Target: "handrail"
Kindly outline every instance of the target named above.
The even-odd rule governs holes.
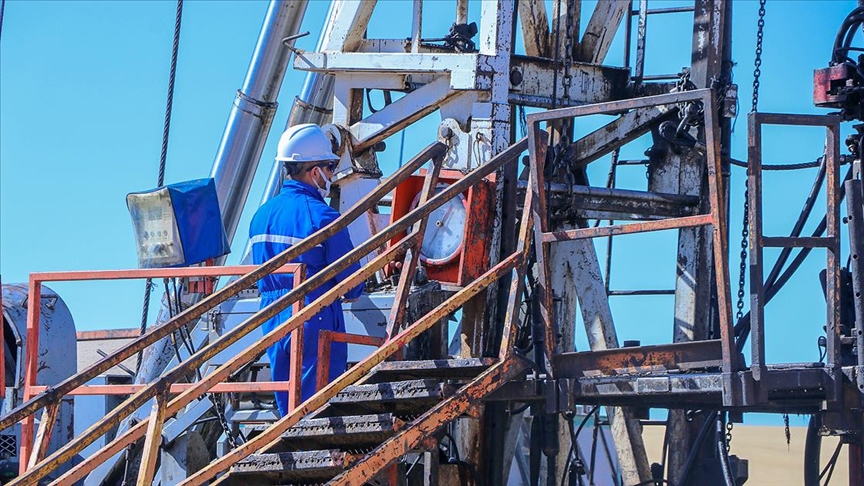
[[[238,339],[277,313],[271,310],[277,306],[285,307],[311,287],[317,277],[334,272],[336,268],[349,266],[354,257],[364,256],[426,216],[449,200],[524,151],[528,141],[524,139],[491,161],[450,186],[430,200],[427,205],[416,208],[400,219],[305,283],[284,296],[222,337],[196,353],[185,362],[186,367],[202,363],[217,353],[219,347]],[[121,415],[139,407],[157,392],[157,383],[131,397],[101,422],[94,425],[77,438],[34,467],[16,483],[26,484],[45,476],[50,470],[65,462],[110,428],[110,423]],[[254,352],[256,356],[268,346],[289,332],[299,324],[301,316],[319,311],[324,297],[337,298],[335,293],[341,286],[332,290],[273,331],[240,356],[223,365],[213,373],[167,404],[165,413],[171,414],[230,374],[233,368],[242,366],[241,360]],[[98,458],[103,458],[109,448],[112,456],[120,448],[140,438],[149,420],[145,419],[120,437],[65,475],[63,481],[74,480],[87,472],[83,469]],[[375,260],[375,265],[370,264],[352,275],[351,282],[360,275],[373,273],[395,255],[395,249],[402,251],[413,245],[413,238],[405,238],[403,242]],[[162,375],[159,382],[163,385],[176,379],[179,367]]]
[[[298,327],[346,292],[385,266],[408,248],[414,246],[414,238],[409,235],[346,279],[340,282],[336,286],[292,316],[253,344],[206,376],[165,405],[166,417],[176,413],[199,396],[226,378],[232,373],[262,353],[270,346]],[[99,463],[109,458],[143,436],[151,419],[147,417],[137,424],[74,467],[58,479],[58,484],[71,484],[82,478]],[[74,441],[57,451],[55,455],[36,465],[37,470],[62,464],[90,443],[78,444]],[[24,484],[31,484],[51,471],[28,471]],[[257,314],[234,329],[241,327],[256,318]]]
[[[95,280],[119,280],[145,278],[194,277],[211,277],[241,275],[257,267],[252,265],[236,266],[141,269],[85,271],[34,272],[29,275],[28,302],[40,302],[41,296],[42,284],[46,282]],[[40,326],[39,306],[29,306],[28,311],[26,348],[24,353],[25,369],[23,399],[26,401],[32,397],[36,388]],[[33,416],[27,416],[22,422],[19,461],[19,469],[22,474],[31,463],[31,446],[36,446],[36,459],[46,449],[52,433],[54,421],[42,421],[35,443],[33,443]],[[305,264],[288,264],[275,270],[274,273],[293,273],[295,281],[302,281],[305,274]],[[56,401],[50,405],[49,413],[55,413],[56,404],[60,401]],[[50,392],[52,387],[39,387],[38,392]],[[74,393],[79,387],[69,393]]]
[[[350,385],[422,333],[477,295],[514,268],[523,264],[524,257],[522,252],[515,252],[503,260],[420,319],[403,330],[361,362],[350,369],[307,400],[299,407],[272,425],[263,433],[241,445],[230,453],[214,461],[181,484],[192,486],[200,485],[257,450],[273,445],[273,441],[278,441],[281,434],[305,416],[324,405],[338,393]]]
[[[294,246],[275,256],[252,271],[228,284],[222,289],[203,299],[160,326],[152,328],[139,338],[122,347],[110,355],[60,383],[51,390],[30,399],[14,409],[0,419],[0,430],[8,428],[111,368],[201,316],[210,309],[250,287],[260,279],[319,244],[346,227],[355,219],[377,205],[379,200],[406,179],[430,159],[446,151],[446,146],[439,141],[427,147],[366,196],[331,223]]]
[[[120,362],[153,340],[153,336],[165,335],[188,323],[208,310],[208,304],[216,305],[252,284],[283,260],[292,259],[345,227],[355,218],[377,203],[379,199],[388,193],[432,157],[440,158],[444,152],[444,144],[436,143],[428,147],[363,199],[332,223],[224,288],[185,311],[170,321],[156,328],[80,373],[66,380],[54,388],[27,402],[3,418],[0,425],[24,417],[32,435],[32,413],[47,401],[49,405],[90,379],[92,375],[100,373]],[[323,283],[353,263],[346,258],[342,259],[294,289],[293,299],[282,298],[257,315],[259,322],[248,329],[247,333],[288,306],[299,300],[299,296]],[[244,335],[236,332],[231,340],[228,335],[204,349],[209,353],[197,353],[184,363],[160,378],[160,390],[167,380],[177,381],[178,373],[200,366],[205,361]],[[155,385],[151,384],[125,401],[119,410],[115,409],[101,424],[114,420],[122,413],[129,414],[154,396]],[[67,446],[91,442],[106,432],[95,425]],[[22,473],[22,478],[30,475],[32,469]],[[355,257],[359,261],[366,254]],[[52,457],[58,459],[56,452]],[[54,411],[49,407],[48,412]]]

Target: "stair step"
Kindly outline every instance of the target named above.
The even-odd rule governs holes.
[[[236,464],[230,471],[231,484],[254,484],[258,485],[296,483],[325,482],[333,478],[357,460],[360,456],[337,450],[318,450],[314,451],[269,453],[251,455]]]
[[[351,450],[365,449],[376,446],[393,435],[404,426],[405,422],[390,413],[353,416],[341,416],[322,418],[306,419],[302,420],[283,434],[281,443],[267,452],[278,452],[302,449],[337,448]],[[246,428],[251,432],[248,436],[252,436],[268,427],[266,424]]]
[[[372,413],[392,413],[401,417],[418,415],[456,390],[454,386],[441,383],[439,380],[427,379],[357,385],[348,387],[331,399],[326,409],[318,417],[326,416],[331,417],[339,415],[356,415]]]
[[[412,361],[386,361],[376,366],[370,373],[370,377],[363,383],[366,384],[428,378],[455,379],[469,379],[474,377],[494,363],[494,358],[470,358],[468,359],[428,360]]]

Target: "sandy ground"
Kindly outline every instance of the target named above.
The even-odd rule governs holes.
[[[749,460],[749,475],[748,486],[786,486],[803,485],[803,462],[806,427],[791,427],[791,442],[787,449],[784,427],[735,425],[731,449],[733,454]],[[664,431],[664,427],[646,427],[644,433],[650,461],[656,461],[660,458]],[[844,447],[829,485],[848,485],[848,458]],[[837,439],[832,437],[824,437],[822,451],[823,465],[832,454],[837,444]]]

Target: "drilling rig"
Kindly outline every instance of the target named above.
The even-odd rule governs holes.
[[[232,241],[278,105],[275,101],[288,67],[308,73],[287,122],[323,125],[339,158],[330,205],[342,216],[262,265],[225,266],[219,254],[205,265],[110,271],[33,273],[27,286],[3,287],[5,408],[0,423],[0,444],[16,443],[6,455],[19,465],[9,484],[172,484],[497,485],[501,484],[740,485],[748,480],[748,460],[729,453],[733,425],[750,412],[811,415],[801,473],[807,486],[830,479],[841,451],[848,457],[849,485],[864,485],[864,403],[864,266],[864,197],[860,174],[863,129],[841,141],[841,125],[862,118],[864,71],[851,41],[864,23],[864,7],[857,7],[842,21],[828,66],[814,74],[814,104],[836,111],[823,115],[759,112],[758,85],[765,0],[761,0],[753,103],[747,118],[748,160],[731,158],[732,121],[741,117],[731,55],[733,2],[696,0],[690,5],[650,9],[648,0],[584,2],[594,10],[582,26],[582,0],[453,0],[454,20],[447,34],[424,30],[424,0],[411,1],[411,38],[368,38],[370,18],[392,2],[333,0],[315,50],[296,48],[308,1],[273,0],[268,8],[244,85],[239,89],[210,175],[227,241]],[[74,329],[64,304],[43,282],[166,278],[163,308],[156,322],[78,372],[45,352],[48,324]],[[765,307],[815,249],[826,253],[820,278],[826,309],[819,363],[769,363],[766,358]],[[317,355],[326,357],[333,341],[350,344],[349,368],[332,382],[321,370],[315,396],[300,399],[299,376],[303,323],[363,281],[368,294],[346,309],[347,333],[321,333]],[[613,241],[663,231],[675,238],[674,290],[616,290],[609,287]],[[762,176],[766,170],[818,169],[800,216],[787,237],[764,234]],[[647,345],[618,338],[610,298],[669,295],[673,317],[670,342]],[[649,21],[673,14],[693,17],[687,32],[668,33],[691,47],[690,63],[674,74],[645,72]],[[763,126],[808,127],[824,135],[823,155],[816,162],[793,165],[763,164]],[[434,125],[421,151],[388,174],[378,164],[387,142],[421,120]],[[357,247],[320,272],[307,277],[295,258],[346,228]],[[735,165],[746,167],[745,228],[740,265],[730,255],[730,175]],[[268,381],[267,346],[290,334],[295,345],[291,381]],[[84,431],[67,426],[71,399],[98,395],[112,399]],[[256,281],[275,272],[294,274],[295,289],[260,311]],[[665,411],[665,443],[661,461],[649,463],[643,433],[652,411]],[[358,261],[361,269],[310,303],[306,294]],[[619,168],[641,166],[648,176],[637,187],[616,187]],[[262,338],[258,326],[293,305],[293,316]],[[281,418],[272,405],[273,391],[288,391],[291,411]],[[623,30],[625,56],[619,67],[608,58],[616,34]],[[261,200],[276,196],[284,175],[276,164]],[[818,201],[826,211],[810,235],[803,232]],[[838,449],[827,458],[822,452],[822,437],[839,436]],[[120,384],[105,377],[124,366],[132,376]],[[609,172],[603,184],[588,179],[598,166]],[[576,350],[576,335],[584,329],[589,349]],[[632,146],[645,146],[644,158],[626,159]],[[593,436],[580,435],[590,422]]]

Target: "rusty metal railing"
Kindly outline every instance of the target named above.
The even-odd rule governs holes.
[[[407,216],[301,284],[269,306],[217,340],[195,353],[181,365],[165,373],[155,382],[147,385],[74,440],[43,460],[37,462],[16,480],[15,484],[32,484],[72,458],[85,447],[104,434],[114,425],[152,398],[157,397],[158,407],[163,411],[154,422],[176,413],[181,408],[226,378],[244,363],[235,358],[218,369],[169,402],[167,392],[172,384],[177,382],[182,374],[198,368],[205,362],[289,306],[301,300],[307,293],[385,243],[444,203],[446,199],[440,198],[435,202]],[[92,366],[26,402],[0,419],[0,429],[8,427],[56,401],[96,376],[204,314],[208,310],[231,297],[347,226],[353,220],[378,204],[379,200],[432,158],[440,162],[446,146],[436,142],[425,149],[363,199],[329,225],[183,312],[165,324],[153,329]],[[412,246],[416,235],[410,235],[375,260],[379,266],[369,264],[336,288],[344,293],[349,282],[356,285],[382,267],[387,258],[394,258]],[[255,345],[255,354],[248,352],[241,355],[248,361],[255,358],[268,346],[296,328],[287,329],[283,326]],[[145,420],[129,430],[125,436],[139,438],[143,432],[142,426],[152,422]],[[296,317],[309,317],[329,303],[317,304],[311,314],[305,309],[297,313]],[[94,461],[86,461],[76,471],[90,470]]]
[[[41,302],[42,283],[64,281],[127,280],[125,279],[212,277],[243,275],[257,267],[247,265],[243,266],[205,267],[93,271],[42,272],[29,274],[28,302]],[[34,418],[31,414],[23,418],[19,458],[19,475],[34,466],[46,454],[61,402],[56,400],[45,408],[35,440],[33,436]],[[38,393],[53,393],[52,387],[37,385],[38,354],[40,334],[40,305],[28,305],[27,338],[24,356],[24,379],[23,400],[27,402]],[[263,383],[236,383],[217,391],[228,390],[235,391],[247,388],[263,391],[273,391],[285,389],[292,396],[299,395],[300,371],[293,371],[290,386],[279,383],[267,385]],[[145,385],[105,385],[94,387],[83,385],[71,391],[68,395],[89,394],[129,394],[142,390]],[[305,264],[287,264],[272,273],[292,273],[295,282],[302,283],[305,278]],[[182,389],[173,383],[168,391]],[[301,301],[295,303],[295,312],[303,305]]]
[[[540,310],[546,331],[545,354],[550,363],[556,353],[557,331],[551,315],[553,307],[550,276],[547,266],[549,246],[555,242],[701,226],[711,226],[715,284],[722,353],[722,377],[727,393],[723,394],[724,405],[739,405],[741,393],[733,384],[732,374],[742,368],[735,346],[735,336],[732,319],[727,259],[726,216],[721,187],[721,170],[719,140],[715,135],[719,132],[715,98],[712,89],[701,89],[649,97],[564,108],[528,115],[528,133],[531,160],[528,191],[534,192],[534,224],[538,274]],[[658,106],[678,105],[687,103],[696,103],[703,107],[705,130],[705,146],[700,148],[705,152],[708,184],[708,213],[699,215],[674,217],[658,220],[593,228],[580,228],[563,231],[551,231],[546,216],[546,195],[544,169],[546,148],[540,124],[562,119],[601,114],[621,113],[630,110]]]
[[[308,291],[390,240],[425,219],[431,212],[514,158],[525,149],[527,143],[523,140],[500,157],[481,167],[433,197],[429,197],[437,176],[437,170],[430,171],[423,188],[429,189],[423,197],[427,201],[349,253],[225,335],[194,354],[181,366],[164,373],[156,382],[146,385],[102,420],[50,456],[34,464],[13,484],[32,484],[66,462],[127,415],[151,399],[156,397],[155,414],[134,426],[58,479],[59,484],[69,484],[82,478],[98,464],[146,435],[143,459],[138,479],[140,484],[145,484],[154,472],[158,432],[162,422],[199,396],[210,390],[282,337],[300,328],[301,324],[337,298],[412,248],[417,248],[423,233],[416,229],[350,277],[298,312],[263,338],[172,399],[168,399],[168,392],[181,374],[195,368],[285,308],[301,299]],[[437,168],[443,155],[443,144],[433,144],[332,224],[205,300],[212,306],[239,292],[242,285],[249,285],[277,266],[305,251],[344,227],[431,158],[435,158]],[[44,406],[49,396],[64,396],[88,380],[87,373],[99,373],[137,352],[145,337],[152,340],[154,335],[165,335],[207,311],[202,301],[159,328],[153,330],[82,373],[65,381],[52,390],[35,397],[2,419],[9,422],[25,417]],[[519,257],[507,259],[490,271],[502,276],[523,259]],[[393,350],[411,338],[407,329],[392,340],[386,349]],[[311,398],[285,418],[298,419],[310,411]],[[464,290],[453,297],[467,300],[482,289],[482,283]],[[335,382],[316,395],[320,397],[334,389]],[[355,374],[364,367],[351,368]],[[236,457],[233,451],[228,457]]]
[[[307,415],[323,406],[338,393],[351,385],[389,357],[393,356],[411,341],[486,289],[492,284],[515,269],[523,275],[532,225],[531,212],[526,209],[523,215],[520,244],[516,251],[412,324],[393,336],[376,351],[305,401],[297,408],[258,435],[194,474],[181,484],[190,486],[204,484],[254,452],[268,448],[280,440],[281,435]],[[375,450],[381,452],[358,464],[357,477],[371,477],[373,473],[399,456],[441,425],[458,416],[469,408],[476,399],[513,377],[526,366],[502,347],[502,359],[421,417],[396,438],[392,438]],[[419,205],[391,227],[408,218],[415,220],[417,212],[433,206],[437,207],[520,155],[527,148],[527,139],[523,139],[436,195],[425,205]],[[518,320],[518,299],[512,293],[504,326],[512,333]],[[531,191],[526,194],[526,208],[531,207]],[[435,184],[424,184],[424,188],[433,188]],[[509,335],[503,345],[513,340]],[[385,459],[376,459],[382,453]],[[69,475],[70,480],[79,477]],[[289,320],[281,326],[290,325]],[[220,480],[210,484],[219,484]]]

